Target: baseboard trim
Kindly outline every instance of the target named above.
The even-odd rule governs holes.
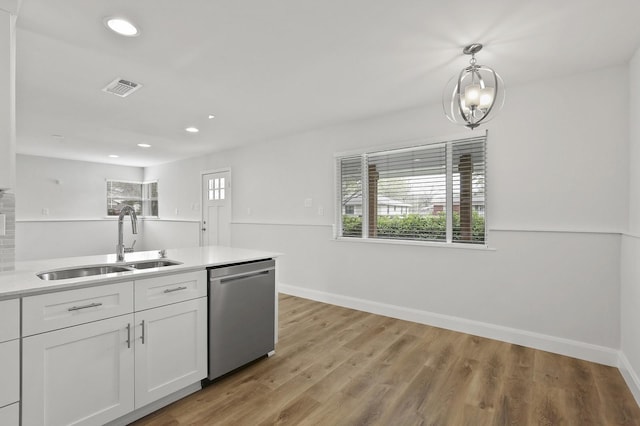
[[[619,363],[618,367],[623,377],[634,397],[639,406],[640,404],[640,379],[630,363],[624,352],[620,351],[619,356]]]
[[[619,351],[611,348],[533,332],[441,314],[356,298],[279,283],[278,290],[282,293],[358,310],[461,332],[555,353],[615,367],[619,367]]]
[[[164,407],[185,397],[202,389],[201,382],[197,382],[147,405],[127,414],[126,415],[106,424],[105,426],[125,426],[150,414]]]

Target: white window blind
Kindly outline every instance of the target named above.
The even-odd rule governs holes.
[[[340,211],[339,237],[407,240],[431,242],[485,244],[485,180],[486,162],[485,155],[486,135],[478,137],[401,149],[363,153],[359,156],[337,157],[338,204]]]
[[[363,210],[362,157],[348,157],[339,159],[340,180],[339,195],[340,214],[343,220],[342,231],[342,236],[349,237],[360,237],[362,234],[362,220]]]

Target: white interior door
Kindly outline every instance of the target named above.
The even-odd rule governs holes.
[[[219,171],[203,174],[202,183],[202,245],[218,245],[229,246],[231,242],[230,230],[231,214],[231,193],[230,170]]]

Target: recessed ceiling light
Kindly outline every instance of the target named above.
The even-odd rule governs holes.
[[[119,155],[111,154],[109,155],[108,156],[108,157],[113,158],[119,158]]]
[[[138,36],[140,33],[137,27],[127,20],[122,18],[111,17],[105,19],[105,24],[108,28],[117,33],[124,36],[131,37]]]
[[[190,133],[195,133],[199,132],[199,129],[195,127],[187,127],[186,129],[185,127],[185,131],[189,132]]]
[[[144,143],[140,143],[136,145],[143,148],[149,148],[152,146],[149,144]]]
[[[215,117],[215,115],[211,114],[209,114],[208,117],[208,119],[214,119]]]

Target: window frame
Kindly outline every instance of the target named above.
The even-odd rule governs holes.
[[[489,234],[488,219],[489,207],[487,167],[488,159],[488,129],[482,134],[471,135],[467,133],[436,138],[415,140],[407,142],[334,153],[334,170],[335,212],[334,240],[338,241],[404,245],[427,246],[470,249],[489,249]],[[442,241],[395,238],[385,238],[369,237],[368,227],[369,223],[368,198],[369,190],[368,185],[367,156],[387,153],[392,154],[404,151],[416,151],[422,149],[436,148],[443,145],[447,152],[446,161],[446,239]],[[454,170],[452,150],[455,143],[482,141],[484,158],[483,169],[483,196],[484,240],[478,243],[462,242],[453,238],[454,189]],[[341,159],[351,157],[361,157],[362,213],[361,217],[362,227],[361,236],[343,236],[343,221]],[[472,215],[475,210],[472,205]]]
[[[141,218],[159,218],[159,204],[158,207],[158,215],[148,215],[143,213],[152,211],[151,204],[154,200],[158,202],[160,196],[152,197],[151,192],[151,184],[156,184],[156,194],[160,193],[158,189],[159,184],[159,180],[142,181],[115,179],[105,179],[105,185],[106,217],[111,218],[118,217],[120,214],[109,214],[109,203],[110,199],[109,194],[109,184],[115,182],[120,183],[141,185],[141,192],[140,201],[141,209],[140,213],[135,212],[137,216]]]

